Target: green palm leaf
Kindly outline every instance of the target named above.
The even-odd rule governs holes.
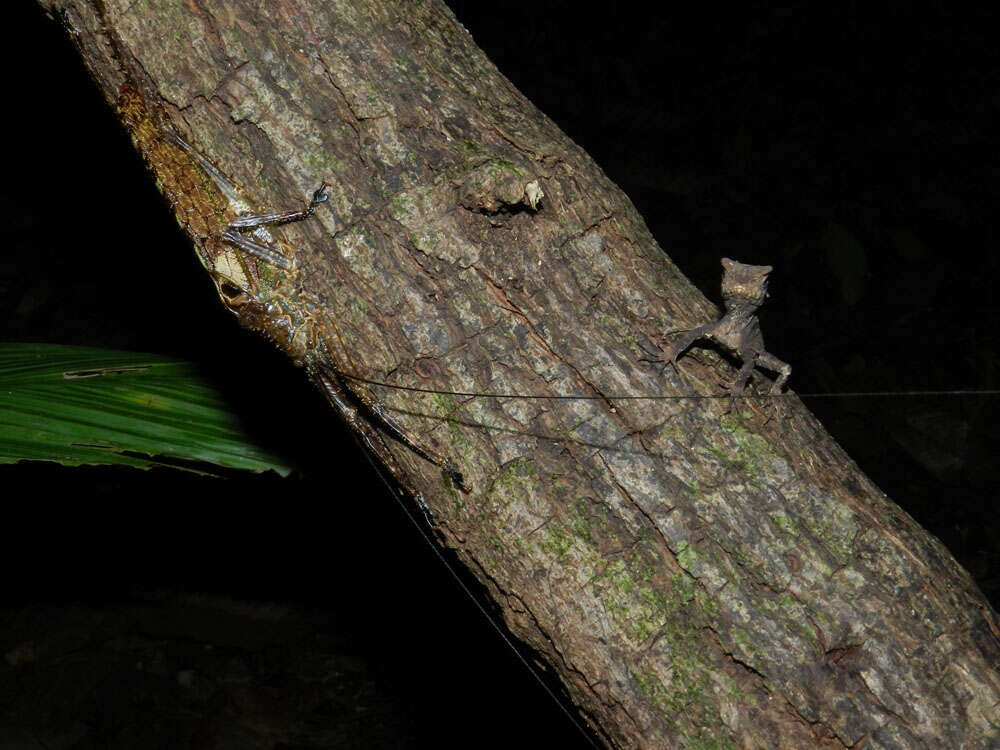
[[[24,344],[0,344],[0,463],[34,460],[52,461],[71,466],[86,464],[121,464],[141,468],[164,465],[163,458],[258,472],[272,469],[285,476],[292,470],[288,463],[252,443],[219,391],[199,373],[197,365],[156,355],[54,345]],[[210,474],[209,468],[169,464],[175,467]]]

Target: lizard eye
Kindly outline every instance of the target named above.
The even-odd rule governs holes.
[[[239,305],[244,304],[247,300],[245,292],[240,288],[234,284],[228,281],[220,281],[217,287],[220,294],[226,303],[234,305]]]

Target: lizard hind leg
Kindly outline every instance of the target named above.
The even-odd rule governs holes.
[[[758,365],[763,368],[775,373],[778,375],[770,390],[770,394],[780,394],[792,371],[791,365],[766,352],[762,352],[758,358]]]
[[[737,399],[741,399],[746,397],[746,387],[757,361],[757,355],[754,353],[747,353],[739,371],[730,389],[726,413],[733,411],[735,406],[736,414],[740,414],[737,405]]]
[[[786,401],[782,396],[782,390],[792,371],[791,365],[766,352],[762,352],[758,359],[759,366],[777,374],[777,378],[772,385],[770,390],[771,400],[775,402],[775,410],[780,417],[784,418],[790,415],[788,409],[789,405],[782,402]]]

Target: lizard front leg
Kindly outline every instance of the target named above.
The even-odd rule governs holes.
[[[685,333],[667,349],[661,348],[661,353],[658,360],[672,365],[676,368],[676,362],[697,340],[711,336],[712,332],[716,329],[718,322],[712,322],[687,331],[676,331],[672,333]]]

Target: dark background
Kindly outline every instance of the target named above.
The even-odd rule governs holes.
[[[229,599],[289,604],[305,631],[322,633],[336,692],[325,707],[328,724],[349,728],[346,736],[297,746],[513,746],[532,734],[567,747],[584,742],[440,564],[322,400],[267,342],[246,333],[226,314],[109,108],[94,88],[61,28],[30,3],[16,3],[7,22],[24,47],[7,65],[3,203],[8,236],[0,256],[0,340],[51,342],[163,353],[197,361],[220,383],[254,435],[301,466],[299,476],[200,478],[166,470],[68,469],[43,464],[0,467],[5,530],[0,624],[0,735],[57,722],[45,704],[59,701],[98,746],[126,746],[151,716],[173,717],[173,661],[160,703],[123,698],[150,690],[111,670],[90,704],[45,682],[66,672],[42,659],[13,669],[10,648],[32,642],[40,655],[57,635],[98,658],[123,629],[169,657],[178,633],[152,633],[134,607],[159,591],[158,607],[185,611],[185,595],[198,591],[207,610],[230,612]],[[775,267],[762,321],[769,350],[795,367],[791,385],[798,392],[998,389],[997,214],[999,74],[994,17],[988,11],[932,12],[913,3],[797,4],[697,11],[676,4],[650,15],[628,1],[588,13],[573,1],[500,6],[454,0],[449,4],[503,73],[589,153],[632,199],[669,257],[716,302],[722,255]],[[951,549],[995,605],[1000,599],[1000,528],[996,512],[997,396],[814,399],[806,402],[876,484]],[[217,650],[241,654],[252,677],[280,697],[290,692],[259,655],[295,651],[279,632],[263,647],[218,635]],[[215,711],[266,714],[243,692]],[[93,636],[93,613],[113,619],[115,636]],[[183,742],[161,728],[157,736],[166,748]],[[211,682],[208,664],[192,668]]]

